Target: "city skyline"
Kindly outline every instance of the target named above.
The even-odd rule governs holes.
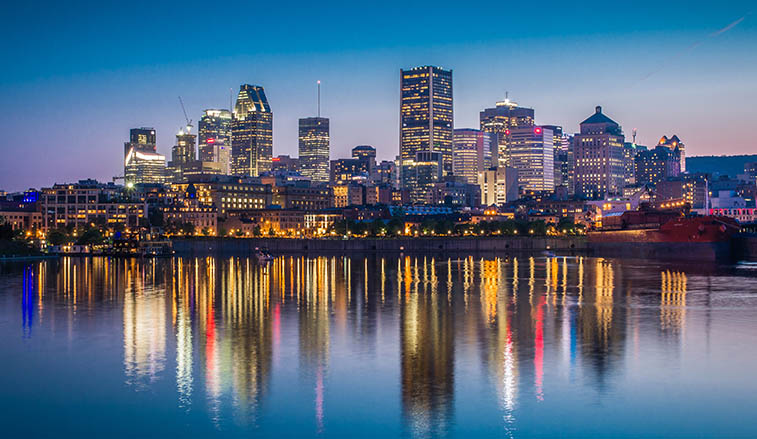
[[[53,45],[58,51],[44,62],[20,55],[52,40],[52,31],[75,28],[82,18],[67,15],[79,9],[64,12],[65,19],[25,40],[15,22],[6,27],[8,46],[2,49],[6,59],[15,59],[2,75],[0,106],[8,116],[4,120],[3,163],[0,167],[0,189],[19,190],[88,177],[108,181],[124,168],[116,151],[132,127],[149,126],[157,129],[157,151],[169,158],[177,130],[186,123],[176,96],[183,97],[191,120],[198,120],[206,108],[229,108],[229,91],[246,82],[264,86],[275,114],[273,155],[297,155],[297,120],[315,113],[313,83],[323,80],[323,112],[331,118],[331,158],[348,157],[353,146],[367,143],[376,146],[379,160],[392,159],[399,151],[396,77],[400,69],[433,64],[454,71],[454,128],[478,128],[478,113],[509,93],[512,100],[537,111],[536,123],[561,125],[567,134],[578,133],[578,124],[597,104],[605,107],[628,133],[638,127],[638,143],[652,145],[665,133],[674,133],[687,140],[687,155],[753,153],[754,143],[748,129],[756,114],[751,104],[757,93],[750,80],[757,72],[753,43],[757,29],[746,2],[733,2],[715,10],[703,5],[668,4],[626,11],[617,9],[601,13],[553,5],[540,30],[526,32],[530,20],[509,19],[507,33],[492,26],[499,14],[470,10],[471,18],[487,17],[474,28],[470,23],[424,35],[417,29],[402,37],[378,38],[409,22],[401,16],[398,24],[384,24],[365,14],[367,5],[341,12],[339,19],[359,17],[376,25],[374,31],[353,23],[340,30],[325,31],[303,46],[285,49],[314,28],[310,24],[288,36],[276,31],[264,37],[264,48],[252,48],[233,42],[221,47],[214,36],[197,47],[198,34],[185,35],[181,51],[167,29],[152,39],[119,40],[110,27],[132,16],[121,11],[94,11],[88,25],[67,34]],[[55,17],[50,10],[27,22],[34,31]],[[324,23],[337,20],[334,6],[312,12]],[[169,12],[157,7],[146,20],[148,24],[167,16]],[[623,11],[624,19],[612,25],[605,23],[608,16]],[[14,5],[13,15],[31,17],[24,6]],[[265,12],[279,19],[286,13],[273,6]],[[535,71],[534,66],[555,65],[565,68]],[[582,20],[581,30],[570,27],[570,19]],[[7,154],[21,145],[27,153],[22,155]],[[609,57],[594,57],[594,52],[611,50]],[[32,168],[27,157],[44,157]],[[122,56],[131,49],[141,56]],[[382,11],[391,12],[396,7],[388,4]],[[91,37],[102,32],[101,41]],[[712,111],[727,106],[730,111]],[[240,32],[237,24],[229,32]],[[582,58],[578,66],[570,60]],[[306,21],[298,15],[291,20]]]

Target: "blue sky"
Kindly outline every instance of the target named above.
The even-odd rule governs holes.
[[[478,127],[478,111],[502,99],[506,90],[517,103],[535,108],[537,123],[562,125],[570,133],[599,105],[623,126],[627,136],[637,127],[640,143],[653,143],[664,134],[679,134],[691,155],[757,152],[753,127],[757,121],[757,17],[753,2],[593,2],[569,3],[441,2],[430,3],[284,2],[207,2],[102,4],[79,2],[5,6],[1,52],[5,63],[0,75],[1,142],[0,189],[16,190],[91,177],[106,180],[122,173],[122,146],[132,126],[154,126],[158,132],[158,150],[169,156],[175,133],[184,121],[177,97],[181,94],[191,118],[196,121],[204,108],[228,107],[230,87],[236,91],[242,82],[264,85],[274,113],[274,154],[297,155],[297,119],[315,114],[315,81],[322,80],[322,114],[331,118],[332,158],[347,156],[355,144],[376,145],[380,158],[392,158],[398,151],[399,69],[432,63],[454,70],[455,127]]]

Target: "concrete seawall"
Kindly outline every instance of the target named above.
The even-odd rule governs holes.
[[[195,238],[174,240],[174,249],[179,256],[200,256],[210,254],[251,255],[258,248],[266,248],[274,254],[326,254],[375,253],[379,254],[444,253],[507,253],[553,251],[562,254],[571,253],[597,256],[671,260],[708,261],[757,260],[757,235],[736,235],[732,242],[714,243],[606,243],[588,242],[585,237],[451,237],[386,238],[334,239],[239,238]]]
[[[583,252],[587,251],[587,244],[584,237],[553,238],[549,237],[421,237],[417,238],[365,238],[344,240],[340,239],[302,239],[268,238],[198,238],[174,240],[174,249],[177,255],[185,256],[210,253],[231,254],[251,254],[257,248],[265,247],[274,254],[317,253],[394,253],[465,252],[471,253],[482,252],[535,252],[548,250],[557,251],[570,251]]]

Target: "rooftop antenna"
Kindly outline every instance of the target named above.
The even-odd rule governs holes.
[[[317,82],[317,117],[321,118],[320,117],[320,86],[321,82],[319,79]]]
[[[635,141],[637,133],[637,129],[635,128],[633,128],[632,132],[633,142],[634,146],[636,143]]]
[[[230,111],[233,115],[234,110],[233,103],[233,88],[229,88],[229,104],[230,102],[229,109]]]

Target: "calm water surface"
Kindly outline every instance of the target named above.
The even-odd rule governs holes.
[[[661,265],[655,262],[591,258],[446,256],[354,257],[279,257],[266,268],[247,258],[180,258],[156,260],[77,258],[0,265],[0,413],[5,437],[50,435],[189,436],[280,436],[531,437],[756,437],[757,428],[757,266]]]

